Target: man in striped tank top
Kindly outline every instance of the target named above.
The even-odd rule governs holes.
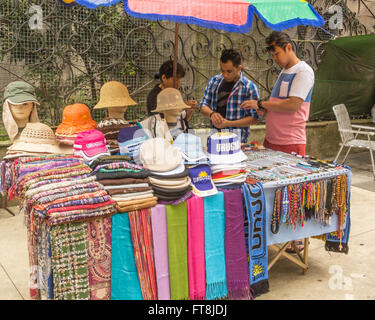
[[[242,109],[257,109],[258,115],[265,114],[266,120],[266,135],[263,145],[267,148],[288,153],[295,152],[303,156],[305,155],[306,139],[306,121],[308,121],[310,109],[310,104],[314,82],[314,72],[308,64],[298,58],[293,50],[292,41],[287,33],[273,31],[266,39],[267,49],[271,54],[276,64],[283,68],[274,86],[269,101],[253,100],[244,101],[241,105]]]

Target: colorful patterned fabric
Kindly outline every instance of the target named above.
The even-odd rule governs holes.
[[[51,254],[50,229],[51,229],[49,225],[43,221],[40,221],[39,223],[37,243],[38,257],[37,271],[38,281],[38,287],[44,296],[49,299],[53,299],[53,284],[52,267]]]
[[[136,210],[138,211],[129,212],[129,219],[134,252],[134,255],[139,277],[142,294],[144,300],[157,300],[156,274],[155,272],[152,236],[151,217],[151,210]]]
[[[112,219],[112,250],[111,273],[111,300],[142,300],[142,294],[135,261],[129,221],[128,213],[114,215]]]
[[[168,236],[168,245],[169,267],[170,280],[171,300],[189,300],[188,274],[187,251],[187,205],[185,201],[178,205],[166,205],[167,228]]]
[[[190,300],[201,300],[205,299],[206,276],[205,273],[205,259],[204,224],[204,199],[195,195],[188,200],[187,201],[188,234],[188,263],[189,285],[189,294]]]
[[[167,228],[166,209],[164,205],[158,205],[151,209],[151,217],[153,238],[154,256],[157,287],[158,299],[161,300],[170,300],[169,268],[168,249],[168,239]]]
[[[223,192],[218,192],[215,196],[204,197],[204,211],[205,233],[205,252],[206,274],[206,299],[209,300],[220,299],[227,296],[226,267],[225,260],[225,248],[224,244],[225,232],[225,218],[224,197]]]
[[[87,222],[88,234],[88,270],[89,282],[90,300],[110,300],[111,294],[111,253],[112,241],[111,236],[112,230],[112,217],[106,217],[97,219]]]
[[[88,253],[87,242],[88,237],[87,230],[87,222],[73,223],[58,225],[51,229],[52,268],[53,272],[54,296],[54,300],[89,300]]]
[[[245,206],[245,214],[247,215],[248,223],[248,241],[249,263],[250,284],[254,297],[258,296],[269,291],[268,275],[268,253],[266,239],[267,239],[266,216],[266,203],[262,184],[259,182],[255,184],[246,184],[242,186]]]
[[[231,299],[251,299],[249,276],[249,272],[245,239],[243,211],[242,198],[242,193],[240,188],[232,190],[227,190],[223,191],[224,195],[225,215],[225,250],[226,270],[228,293],[228,297]]]

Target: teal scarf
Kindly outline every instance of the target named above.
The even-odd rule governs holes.
[[[133,247],[128,213],[120,213],[122,214],[117,214],[112,217],[112,251],[111,274],[111,300],[142,300],[142,295],[133,251]]]
[[[208,300],[219,299],[227,296],[226,267],[225,260],[225,249],[224,245],[225,233],[225,217],[224,196],[223,192],[219,192],[215,195],[204,198],[204,220],[205,242],[206,277],[206,299]]]

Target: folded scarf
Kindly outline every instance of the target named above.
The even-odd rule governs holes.
[[[118,212],[129,212],[138,210],[151,208],[155,206],[157,204],[157,200],[152,200],[150,201],[144,201],[143,203],[130,205],[121,207],[116,205]]]
[[[157,292],[155,270],[153,259],[153,250],[151,223],[151,210],[140,210],[138,211],[129,212],[129,219],[135,259],[142,292],[142,296],[144,300],[157,300]]]
[[[258,182],[254,184],[249,184],[247,183],[242,186],[247,220],[248,220],[248,243],[249,265],[250,284],[254,297],[258,296],[269,291],[268,273],[268,252],[267,247],[266,206],[264,191],[261,183]]]
[[[157,205],[151,209],[151,213],[152,231],[153,236],[154,256],[157,287],[158,299],[161,300],[170,300],[169,266],[168,251],[168,240],[167,227],[166,210],[165,206],[161,205]]]
[[[125,201],[120,201],[116,202],[116,205],[120,207],[124,207],[126,206],[139,204],[145,202],[145,200],[143,199],[137,199],[133,200]],[[147,198],[146,201],[157,201],[157,197],[149,197],[151,198]]]
[[[54,183],[51,187],[51,182],[46,185],[44,185],[40,187],[34,189],[34,187],[26,192],[25,191],[25,196],[26,198],[30,198],[34,196],[43,192],[50,192],[47,194],[52,194],[57,192],[56,190],[61,188],[72,187],[88,183],[92,183],[97,179],[94,177],[87,177],[85,178],[63,180],[57,183]]]
[[[86,222],[79,222],[55,226],[51,230],[52,269],[54,289],[54,300],[89,300],[89,294],[88,260],[87,241],[87,226]]]
[[[238,189],[223,191],[224,195],[225,215],[225,250],[226,272],[227,279],[228,297],[231,299],[250,299],[251,297],[249,281],[249,273],[245,238],[244,227],[243,207],[242,202],[242,193],[240,188]]]
[[[115,195],[121,194],[125,194],[139,192],[149,191],[152,190],[152,187],[137,187],[135,188],[131,188],[113,189],[107,190],[108,194],[112,196]]]
[[[45,295],[48,299],[53,300],[53,282],[52,271],[51,250],[50,233],[51,227],[43,221],[38,221],[37,240],[38,264],[37,262],[38,268],[37,276],[38,288],[40,289],[41,293]]]
[[[106,203],[108,206],[108,204],[113,202],[110,196],[106,194],[106,196],[97,197],[74,200],[69,200],[65,202],[53,204],[51,205],[38,205],[34,206],[35,210],[40,212],[45,215],[47,215],[52,212],[57,212],[52,210],[57,209],[66,208],[77,207],[82,206],[82,210],[84,206],[91,205],[96,206],[89,209],[95,208],[99,208],[104,205],[101,204]],[[40,208],[40,206],[45,206],[45,208]],[[69,211],[67,210],[62,210],[65,211]]]
[[[95,209],[99,210],[102,206],[103,207],[111,205],[114,205],[114,202],[111,198],[110,200],[100,203],[96,204],[78,205],[69,206],[54,208],[50,209],[47,211],[47,215],[50,215],[54,213],[61,212],[71,212],[75,210]]]
[[[149,171],[147,170],[142,170],[144,171],[134,172],[99,172],[95,174],[97,178],[97,180],[112,179],[132,178],[139,179],[144,179],[148,177],[149,175]]]
[[[74,210],[74,211],[54,213],[54,214],[49,216],[47,222],[51,226],[55,225],[81,221],[87,221],[90,219],[101,217],[109,216],[116,213],[116,207],[112,206],[102,207],[99,211],[98,209],[90,210]]]
[[[111,292],[111,249],[112,217],[105,217],[92,220],[87,222],[88,234],[88,266],[89,286],[90,300],[110,300]]]
[[[108,190],[123,189],[131,188],[142,187],[149,187],[149,184],[145,183],[142,183],[138,184],[130,184],[120,185],[108,186],[110,185],[104,186],[104,190]]]
[[[104,197],[108,198],[105,201],[109,200],[110,198],[107,193],[103,190],[100,190],[89,193],[85,193],[74,195],[68,196],[54,200],[50,202],[42,204],[37,204],[33,207],[37,210],[45,210],[50,207],[52,208],[53,205],[58,204],[63,204],[72,201],[76,200],[93,199],[97,197]]]
[[[188,263],[189,285],[189,294],[190,300],[201,300],[205,299],[205,288],[206,283],[205,272],[205,253],[204,230],[204,203],[203,199],[195,195],[188,200],[187,201],[188,234]]]
[[[131,157],[127,156],[113,155],[115,156],[102,156],[98,158],[91,162],[89,166],[93,169],[97,166],[103,164],[111,163],[121,161],[130,161],[131,159]]]
[[[124,201],[136,199],[142,199],[154,196],[152,191],[150,190],[148,191],[141,192],[126,194],[121,194],[112,196],[112,199],[115,201]]]
[[[187,206],[186,201],[178,205],[166,205],[167,228],[168,236],[168,245],[169,267],[170,280],[171,300],[185,300],[189,299],[188,276],[187,253]]]
[[[129,178],[123,178],[121,179],[102,179],[98,180],[99,183],[105,186],[121,185],[134,184],[145,183],[149,183],[149,182],[148,178],[143,179]]]
[[[206,274],[206,300],[220,299],[227,296],[226,269],[225,258],[225,248],[224,244],[225,232],[225,220],[224,197],[223,192],[218,192],[216,195],[204,197],[204,211],[205,233],[205,252]]]
[[[135,261],[128,214],[127,212],[122,214],[117,214],[112,217],[112,250],[111,273],[111,300],[142,300],[142,295]]]
[[[96,172],[100,170],[101,169],[115,169],[126,168],[130,169],[143,170],[142,166],[141,166],[124,161],[118,161],[120,162],[116,162],[103,164],[96,166],[93,172]]]
[[[91,188],[90,186],[86,188],[86,185],[84,188],[76,189],[65,188],[66,191],[63,191],[59,190],[60,192],[42,197],[38,200],[38,203],[44,204],[53,202],[53,201],[64,198],[67,198],[71,196],[81,195],[85,194],[92,193],[99,191],[101,191],[98,187],[97,185],[91,185]],[[29,199],[34,203],[35,203],[35,200]]]

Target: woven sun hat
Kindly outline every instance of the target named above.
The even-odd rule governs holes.
[[[15,151],[20,152],[24,152],[54,154],[72,154],[73,151],[72,147],[65,146],[59,146],[53,131],[49,126],[39,122],[35,123],[28,123],[18,138],[14,141],[13,145],[8,148],[8,151],[13,152]]]
[[[163,90],[157,95],[157,108],[153,110],[150,111],[155,112],[163,112],[173,110],[181,110],[190,108],[192,108],[184,103],[184,102],[180,91],[174,88],[167,88]]]
[[[56,135],[67,136],[71,136],[75,135],[80,132],[85,131],[92,130],[97,128],[97,123],[93,120],[91,116],[90,109],[84,104],[78,103],[66,106],[63,111],[63,116],[62,123],[57,127],[56,131]]]
[[[109,81],[103,85],[100,91],[100,100],[93,109],[98,109],[116,107],[132,106],[137,104],[130,96],[128,90],[126,86],[120,82],[116,81]]]
[[[241,149],[241,144],[239,139],[237,135],[231,132],[219,132],[210,136],[207,141],[208,155],[211,164],[232,164],[241,162],[246,160],[247,156],[243,152]]]
[[[156,172],[166,172],[171,171],[175,169],[181,164],[182,160],[182,156],[180,151],[176,148],[171,145],[166,139],[160,138],[156,138],[152,139],[149,139],[143,142],[140,148],[140,160],[144,168]]]

